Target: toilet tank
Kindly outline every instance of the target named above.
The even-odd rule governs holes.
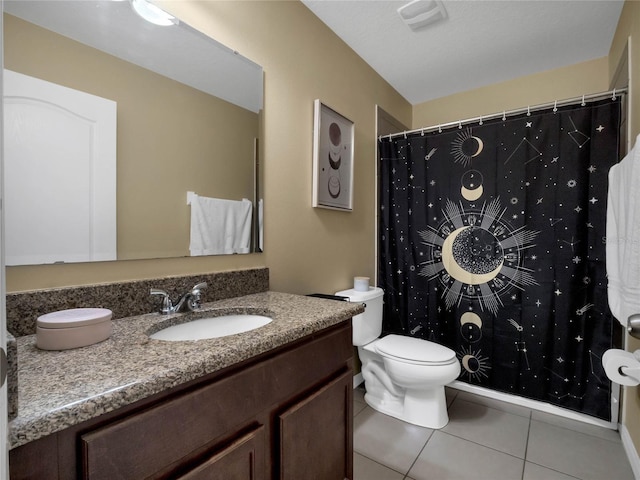
[[[379,337],[382,331],[383,303],[383,289],[376,287],[369,287],[369,291],[359,291],[352,289],[336,292],[336,295],[346,297],[352,302],[364,303],[365,307],[365,312],[355,316],[352,320],[353,329],[352,342],[354,346],[362,346],[367,344]]]

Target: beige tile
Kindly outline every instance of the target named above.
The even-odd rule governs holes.
[[[509,413],[529,418],[531,415],[531,409],[520,405],[502,401],[468,392],[460,391],[456,399],[475,403],[483,405]]]
[[[530,462],[525,462],[524,474],[523,475],[522,480],[575,480],[575,477],[564,474]]]
[[[364,410],[367,406],[365,403],[361,403],[356,401],[354,401],[353,406],[353,413],[354,417],[356,416]]]
[[[616,442],[622,442],[618,431],[589,424],[560,416],[538,411],[532,411],[532,420],[538,421],[573,430],[578,432]]]
[[[358,453],[376,461],[381,464],[399,472],[406,473],[409,469],[431,435],[434,431],[427,428],[415,426],[378,412],[367,406],[363,411],[354,418],[354,450]]]
[[[464,479],[485,480],[520,480],[522,476],[524,460],[509,455],[445,433],[441,431],[436,431],[429,440],[426,447],[419,456],[409,472],[410,476],[417,480],[460,480]]]
[[[365,393],[365,389],[364,388],[359,386],[360,387],[356,387],[353,391],[353,397],[354,401],[359,402],[364,404],[365,402],[364,397]]]
[[[447,433],[500,451],[521,458],[525,456],[530,419],[457,398],[449,409],[450,423],[441,430]]]
[[[357,453],[354,453],[354,480],[404,480],[404,475],[386,467],[368,458]]]
[[[526,457],[528,461],[547,467],[553,470],[577,477],[583,480],[600,480],[604,479],[633,480],[634,476],[621,443],[611,441],[542,422],[532,420]]]

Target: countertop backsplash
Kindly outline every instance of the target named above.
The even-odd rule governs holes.
[[[177,298],[199,282],[207,282],[208,287],[202,290],[202,303],[268,291],[269,285],[269,268],[248,269],[183,276],[176,276],[124,282],[11,293],[6,294],[7,331],[16,337],[36,334],[36,319],[41,315],[60,310],[75,308],[107,308],[113,311],[113,319],[128,317],[159,311],[161,301],[160,297],[150,295],[151,288],[158,288],[167,291],[173,300]]]

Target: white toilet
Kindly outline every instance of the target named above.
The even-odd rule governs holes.
[[[454,351],[442,345],[421,339],[398,335],[389,335],[379,339],[382,329],[383,289],[371,286],[367,291],[359,291],[352,289],[337,292],[336,295],[347,297],[353,302],[360,302],[366,305],[365,313],[353,317],[353,345],[357,346],[366,390],[365,401],[374,409],[412,424],[435,429],[443,428],[449,422],[444,386],[457,378],[462,369]]]

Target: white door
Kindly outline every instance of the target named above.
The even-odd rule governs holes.
[[[76,262],[116,260],[116,102],[8,70],[4,70],[4,125],[5,256],[7,266],[63,262]]]

